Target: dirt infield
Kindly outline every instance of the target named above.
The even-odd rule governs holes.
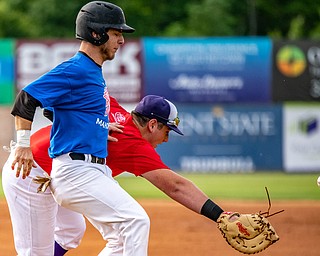
[[[221,236],[214,223],[204,217],[195,214],[189,210],[170,200],[138,200],[149,214],[151,221],[151,228],[149,252],[149,256],[236,256],[243,255],[228,246]],[[273,202],[272,211],[277,211],[285,208],[285,212],[270,218],[270,221],[277,230],[280,240],[265,251],[256,255],[265,256],[299,256],[303,255],[310,256],[320,256],[320,201],[304,201],[280,202]],[[6,204],[3,199],[0,203],[0,256],[11,256],[16,255],[13,245],[13,241],[10,221]],[[96,256],[105,244],[97,231],[88,223],[87,230],[80,246],[66,255]],[[239,211],[245,213],[266,210],[266,204],[262,202],[235,202],[227,201],[225,202],[217,202],[227,210]]]

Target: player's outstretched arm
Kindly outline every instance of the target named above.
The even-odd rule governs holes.
[[[221,208],[208,198],[208,196],[203,192],[191,181],[172,171],[168,169],[158,169],[143,174],[142,176],[174,200],[195,212],[203,215],[215,221],[217,221],[218,218],[223,211]]]

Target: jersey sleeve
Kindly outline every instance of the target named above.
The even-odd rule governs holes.
[[[30,94],[34,98],[41,102],[42,106],[45,107],[52,106],[58,104],[55,102],[59,102],[59,104],[63,104],[65,102],[69,102],[70,100],[69,96],[71,91],[70,87],[68,83],[65,82],[68,80],[64,73],[59,73],[54,70],[52,70],[30,84],[23,88],[23,90]]]

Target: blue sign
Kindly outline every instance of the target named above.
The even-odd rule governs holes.
[[[14,48],[15,44],[13,40],[6,39],[2,39],[0,42],[0,84],[7,83],[13,83],[14,79]]]
[[[170,131],[169,143],[164,143],[158,146],[157,150],[164,162],[173,170],[191,172],[227,172],[263,170],[278,170],[282,169],[282,108],[278,105],[223,105],[223,106],[204,104],[196,105],[185,104],[181,105],[177,105],[181,122],[179,127],[184,134],[184,137]]]
[[[271,102],[271,54],[272,45],[270,39],[262,37],[253,37],[231,38],[189,38],[185,39],[177,38],[143,38],[145,89],[145,94],[154,94],[161,95],[176,102],[212,102],[216,103],[233,102]]]
[[[15,41],[10,39],[3,39],[1,40],[0,41],[0,92],[1,90],[0,99],[0,104],[12,104],[14,97],[14,53]]]

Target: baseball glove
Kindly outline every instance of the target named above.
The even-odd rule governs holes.
[[[51,178],[45,171],[44,174],[43,172],[44,176],[45,177],[37,176],[35,177],[31,180],[35,183],[40,184],[38,188],[37,189],[37,193],[44,193],[50,184],[51,180]]]
[[[273,227],[267,219],[267,217],[274,215],[283,211],[283,210],[269,215],[269,211],[271,206],[269,195],[266,187],[266,189],[269,201],[269,208],[267,212],[263,213],[259,212],[254,214],[241,214],[237,212],[225,212],[221,214],[217,221],[219,229],[226,240],[230,246],[242,253],[247,254],[254,254],[259,252],[265,249],[280,239]]]

